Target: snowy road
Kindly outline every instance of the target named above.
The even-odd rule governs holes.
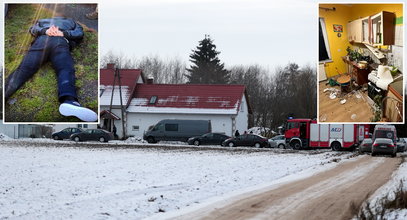
[[[392,174],[397,168],[402,158],[393,158],[362,156],[355,160],[343,163],[332,169],[302,180],[279,186],[270,186],[260,190],[250,192],[227,199],[192,212],[175,218],[177,219],[281,219],[279,220],[302,219],[352,219],[351,206],[352,202],[358,207],[370,195],[389,180]]]
[[[88,144],[83,144],[86,148],[62,142],[38,142],[34,143],[17,141],[0,143],[0,219],[142,219],[148,217],[156,218],[174,211],[186,209],[207,202],[214,198],[220,198],[234,194],[240,194],[245,191],[264,187],[275,181],[330,169],[340,162],[349,160],[354,153],[344,152],[339,153],[323,150],[294,152],[286,153],[282,150],[258,149],[226,149],[222,150],[206,148],[183,148],[168,150],[168,147],[137,148],[93,147]]]

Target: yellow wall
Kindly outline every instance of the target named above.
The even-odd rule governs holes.
[[[346,72],[346,66],[341,57],[347,55],[346,49],[349,45],[352,49],[352,46],[349,42],[347,36],[347,22],[360,18],[368,16],[373,15],[382,11],[387,11],[395,13],[397,18],[403,16],[403,4],[320,4],[319,7],[330,8],[334,7],[337,9],[334,11],[326,11],[322,9],[319,9],[319,17],[323,17],[325,21],[332,60],[333,61],[325,64],[325,68],[326,74],[328,78],[338,74],[337,73],[336,68],[338,68],[339,72],[342,73]],[[337,33],[333,31],[333,24],[338,24],[343,26],[343,32],[341,37],[337,37]]]
[[[328,38],[329,45],[330,49],[331,60],[334,62],[325,63],[325,68],[326,74],[328,78],[337,75],[336,67],[340,73],[346,72],[346,66],[340,57],[348,55],[346,49],[350,44],[347,37],[347,28],[346,26],[349,21],[351,16],[351,12],[350,7],[346,5],[334,4],[320,4],[320,7],[330,8],[334,7],[337,9],[334,11],[327,11],[319,8],[319,17],[323,17],[325,21]],[[338,37],[336,32],[333,31],[333,24],[343,25],[343,32],[341,33],[342,37]]]
[[[350,19],[353,20],[373,15],[378,13],[382,11],[386,11],[395,13],[397,18],[403,16],[403,5],[401,4],[352,4],[350,8],[351,8],[351,15]]]

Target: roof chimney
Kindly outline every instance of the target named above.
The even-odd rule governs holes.
[[[154,77],[153,76],[149,76],[147,79],[147,84],[153,84],[154,82]]]
[[[107,69],[114,69],[115,65],[114,63],[108,63],[107,65]]]

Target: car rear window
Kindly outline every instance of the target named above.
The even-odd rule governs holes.
[[[376,130],[375,137],[376,138],[383,138],[394,139],[394,133],[393,131],[383,130]]]

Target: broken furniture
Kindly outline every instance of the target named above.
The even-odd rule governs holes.
[[[350,61],[345,55],[342,59],[347,65],[348,72],[350,73],[352,77],[358,85],[362,86],[367,83],[368,83],[368,75],[370,72],[370,68],[368,64],[366,68],[361,68],[358,64],[358,63],[354,61]]]
[[[395,17],[395,13],[383,11],[376,14],[355,20],[348,23],[347,27],[348,31],[348,38],[349,42],[364,43],[376,46],[381,45],[393,45],[395,38],[395,27],[394,23]]]
[[[351,77],[348,75],[344,75],[340,76],[337,80],[337,81],[339,84],[341,88],[340,91],[341,92],[340,95],[342,97],[344,93],[348,93],[350,90],[351,81]]]

